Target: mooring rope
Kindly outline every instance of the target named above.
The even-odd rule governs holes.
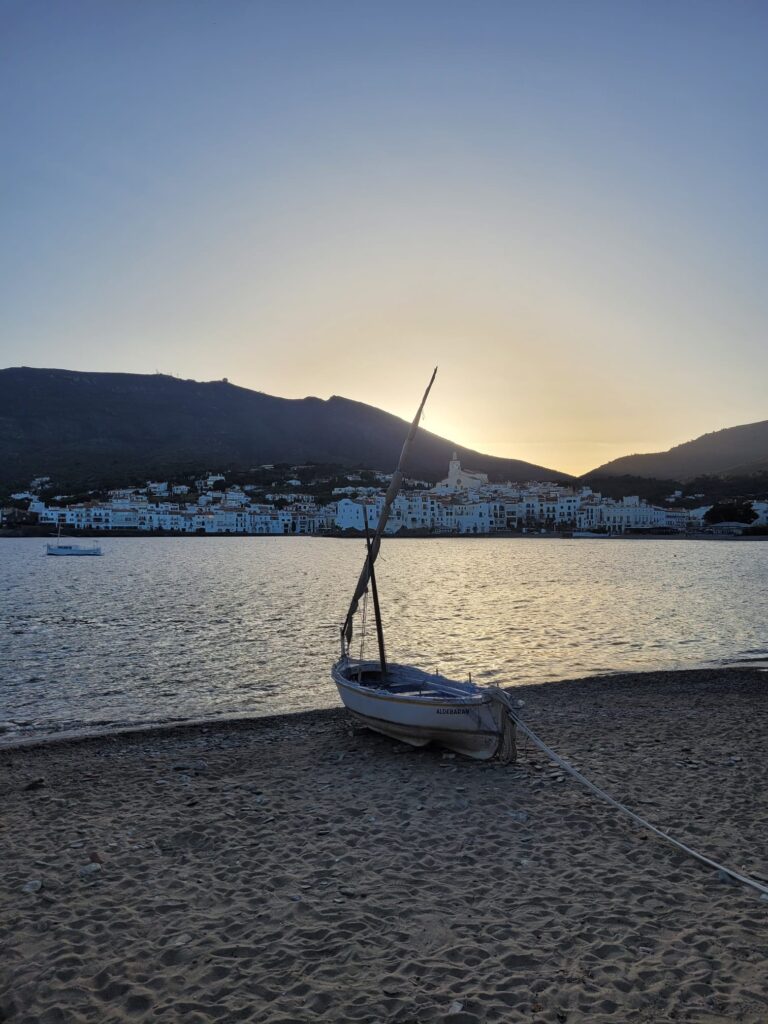
[[[515,718],[511,713],[506,713],[503,703],[500,712],[501,710],[502,726],[502,734],[497,755],[499,761],[503,764],[507,764],[513,762],[516,758]]]
[[[524,723],[512,708],[512,700],[508,693],[500,688],[492,687],[492,692],[506,707],[510,717],[518,728],[556,764],[597,796],[657,836],[698,861],[755,890],[768,897],[768,887],[741,873],[725,866],[693,849],[652,824],[611,796],[584,776],[567,761],[550,748],[531,728]]]

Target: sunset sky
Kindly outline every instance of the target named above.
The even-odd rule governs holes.
[[[580,473],[621,454],[663,449],[709,430],[768,418],[768,199],[768,3],[752,0],[633,2],[318,0],[126,0],[0,0],[0,363],[218,378],[285,397],[345,395],[410,418],[434,363],[441,367],[424,425],[462,445]]]

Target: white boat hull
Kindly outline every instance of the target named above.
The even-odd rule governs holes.
[[[102,553],[100,547],[96,546],[90,547],[82,547],[74,545],[56,545],[46,544],[46,553],[50,556],[100,556]]]
[[[387,678],[394,680],[391,688],[376,684],[375,679],[379,666],[375,663],[342,659],[333,666],[332,675],[344,705],[358,723],[375,731],[415,746],[424,746],[431,742],[471,758],[487,760],[499,753],[504,733],[504,709],[491,695],[470,683],[461,683],[425,673],[411,667],[395,665],[389,666]]]

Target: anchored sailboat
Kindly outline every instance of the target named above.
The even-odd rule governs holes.
[[[514,759],[514,726],[508,714],[507,703],[497,691],[466,682],[454,681],[409,665],[387,662],[374,567],[391,508],[401,486],[404,470],[423,410],[437,373],[435,368],[407,435],[396,470],[389,485],[373,538],[366,532],[367,556],[341,630],[341,656],[332,668],[332,676],[344,705],[359,724],[415,746],[423,746],[432,742],[470,757],[483,760],[498,756],[504,760]],[[369,586],[373,600],[379,653],[378,662],[350,657],[354,615]]]
[[[102,552],[100,547],[94,543],[93,545],[88,547],[74,544],[61,544],[61,525],[59,525],[57,536],[57,540],[55,544],[46,544],[46,554],[50,556],[100,556]]]

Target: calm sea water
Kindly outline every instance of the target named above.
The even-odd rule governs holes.
[[[0,743],[24,734],[116,727],[128,724],[298,710],[338,704],[328,668],[337,655],[339,626],[364,557],[364,542],[332,539],[255,538],[104,539],[102,558],[49,558],[38,539],[0,540],[0,719],[5,726]],[[389,655],[455,676],[506,685],[618,671],[689,667],[740,660],[757,661],[768,659],[768,544],[663,540],[440,539],[385,542],[377,569]],[[376,653],[371,612],[365,650]]]

